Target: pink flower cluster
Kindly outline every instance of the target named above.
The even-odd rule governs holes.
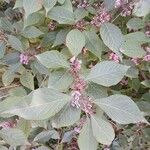
[[[52,21],[48,24],[48,27],[49,31],[54,31],[56,28],[57,27],[56,22]]]
[[[82,110],[87,114],[93,114],[93,105],[89,98],[90,97],[88,97],[84,95],[85,90],[87,87],[87,85],[85,81],[80,77],[80,72],[79,74],[81,67],[81,61],[80,61],[75,57],[74,57],[70,59],[70,63],[71,67],[70,73],[71,73],[74,79],[74,81],[71,87],[72,91],[73,91],[72,93],[71,106],[77,108],[81,108],[81,110]]]
[[[85,81],[81,78],[76,78],[75,81],[71,87],[74,91],[79,91],[82,92],[85,88],[86,90],[87,85]]]
[[[74,130],[78,135],[80,133],[83,126],[86,121],[86,118],[84,117],[82,117],[77,125],[74,129]]]
[[[148,54],[144,56],[143,60],[149,62],[150,62],[150,54]]]
[[[128,2],[128,0],[116,0],[115,3],[115,8],[119,8],[121,11],[121,16],[125,16],[123,17],[128,16],[132,14],[133,7],[133,4]]]
[[[75,56],[70,59],[71,70],[70,70],[72,75],[74,76],[79,73],[79,72],[81,68],[81,63],[83,63],[79,60],[78,60]]]
[[[0,127],[4,129],[14,128],[16,125],[15,121],[10,120],[8,121],[7,121],[0,123]]]
[[[72,96],[71,105],[71,106],[77,108],[81,108],[81,110],[82,110],[87,114],[93,114],[94,112],[93,107],[93,103],[89,100],[91,99],[87,97],[82,95],[80,92],[77,91],[73,92]]]
[[[81,20],[80,20],[76,23],[74,27],[79,30],[82,31],[84,31],[85,30],[87,25],[88,25],[88,22],[83,19]]]
[[[150,37],[150,23],[148,23],[146,27],[145,35],[148,37]]]
[[[127,85],[128,84],[128,80],[126,79],[122,79],[120,83],[122,85]]]
[[[121,8],[119,7],[123,6],[128,3],[128,0],[116,0],[115,3],[115,8]]]
[[[146,52],[149,53],[150,53],[150,47],[146,46],[145,49]]]
[[[82,8],[87,9],[85,8],[89,7],[89,2],[88,4],[87,0],[84,0],[80,2],[77,6],[77,8]]]
[[[125,16],[123,17],[130,16],[132,14],[133,6],[132,4],[128,4],[122,7],[122,11],[121,16]]]
[[[7,39],[3,31],[0,30],[0,41],[7,42]]]
[[[140,59],[138,58],[132,58],[131,60],[135,65],[139,65],[140,63]]]
[[[142,60],[139,58],[132,58],[131,60],[135,65],[139,65],[140,64]],[[148,54],[143,57],[143,61],[150,62],[150,54]]]
[[[109,13],[105,11],[102,11],[100,12],[94,16],[91,22],[91,24],[97,27],[100,27],[103,23],[108,22],[111,20],[111,14],[109,14]]]
[[[28,65],[29,61],[30,58],[29,58],[28,54],[25,53],[21,53],[20,56],[20,62],[23,64]]]
[[[100,10],[103,6],[101,3],[102,2],[96,1],[98,2],[94,2],[92,5],[96,10]]]
[[[36,51],[34,50],[27,50],[27,51],[20,54],[19,59],[20,57],[20,62],[23,64],[27,65],[30,63],[28,62],[35,59]]]
[[[118,63],[119,63],[120,60],[118,55],[112,52],[108,53],[109,55],[109,59],[114,61]]]

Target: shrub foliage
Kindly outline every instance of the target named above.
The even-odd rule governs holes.
[[[0,2],[0,73],[1,79],[0,86],[0,150],[23,150],[27,149],[46,150],[50,149],[59,150],[95,150],[99,149],[108,150],[119,150],[123,149],[144,150],[148,149],[150,135],[149,124],[148,122],[150,113],[149,109],[150,67],[150,0],[50,0],[8,0]]]

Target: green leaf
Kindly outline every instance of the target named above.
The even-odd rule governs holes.
[[[0,150],[8,150],[8,148],[4,146],[1,146],[0,144]]]
[[[18,122],[17,123],[17,128],[21,130],[25,133],[25,134],[27,138],[29,134],[31,129],[31,125],[30,121],[25,120],[21,118],[21,120],[20,118]]]
[[[139,70],[135,67],[130,67],[127,72],[126,75],[127,77],[132,78],[138,78],[139,72]]]
[[[127,22],[127,26],[129,29],[138,30],[144,28],[145,25],[143,20],[139,18],[132,18]]]
[[[21,84],[26,87],[32,90],[34,90],[34,76],[32,75],[33,74],[27,71],[26,71],[21,75],[20,80]]]
[[[37,150],[49,150],[49,148],[44,146],[41,146],[36,149]]]
[[[71,75],[68,71],[62,70],[57,71],[53,72],[49,75],[48,86],[49,87],[57,89],[62,92],[66,92],[69,88],[70,87],[72,82],[73,82],[73,79]]]
[[[72,12],[65,8],[60,6],[58,6],[53,8],[48,12],[47,16],[51,19],[55,20],[56,21],[60,24],[74,24],[75,20],[74,21],[74,16]]]
[[[108,96],[110,97],[95,100],[95,102],[110,118],[118,123],[122,124],[137,123],[142,122],[147,123],[146,119],[145,119],[137,106],[131,98],[130,100],[130,97],[123,95],[115,94],[117,95]]]
[[[12,48],[18,51],[23,52],[23,47],[21,42],[17,37],[12,35],[8,35],[8,41]]]
[[[69,62],[68,64],[67,60],[64,55],[63,55],[59,52],[55,50],[51,50],[53,51],[47,51],[41,54],[35,56],[37,57],[37,58],[40,62],[42,64],[46,67],[49,68],[69,68]]]
[[[79,133],[78,143],[80,150],[97,150],[98,144],[98,143],[94,137],[92,132],[92,128],[91,123],[88,117],[87,120],[84,124],[82,128],[80,135]]]
[[[40,0],[31,0],[33,1],[29,0],[23,0],[23,7],[25,11],[25,16],[26,18],[31,14],[35,12],[36,12],[42,8],[42,1]]]
[[[92,126],[93,134],[97,141],[101,143],[102,144],[106,145],[110,145],[114,139],[115,137],[114,129],[113,128],[111,124],[105,120],[101,118],[101,116],[96,115],[92,115],[91,118],[91,122]]]
[[[58,0],[59,3],[62,4],[66,1],[64,0]]]
[[[65,0],[65,1],[62,6],[63,7],[73,13],[73,9],[72,2],[71,0]]]
[[[0,41],[0,59],[2,59],[3,58],[5,53],[6,47],[5,43],[2,41]]]
[[[124,42],[124,39],[123,34],[122,34],[120,29],[116,26],[114,24],[108,23],[104,23],[100,28],[100,34],[103,41],[105,45],[117,54],[121,54],[120,53],[119,51],[121,46]]]
[[[54,42],[53,47],[60,45],[65,43],[65,40],[67,35],[69,31],[70,30],[63,29],[65,30],[61,30],[57,33],[56,38]]]
[[[9,90],[9,95],[12,96],[18,96],[16,97],[20,96],[24,96],[28,94],[27,93],[25,89],[21,86],[17,87],[15,87]]]
[[[50,45],[52,45],[52,44],[56,38],[57,33],[55,32],[50,32],[46,34],[44,34],[43,40],[42,38],[41,45],[42,47],[46,47]]]
[[[18,146],[22,145],[27,144],[27,140],[24,134],[21,130],[13,128],[8,128],[10,129],[4,129],[0,131],[0,138],[1,136],[4,140],[5,141],[10,145],[16,147],[14,146]]]
[[[23,7],[23,0],[16,0],[15,5],[13,8],[14,9]]]
[[[37,13],[33,13],[31,14],[26,18],[24,20],[24,28],[29,27],[27,26],[35,25],[39,23],[44,21],[44,16],[45,18],[44,14],[36,12]]]
[[[11,109],[15,106],[21,101],[21,97],[11,96],[7,98],[3,101],[1,102],[0,103],[0,107],[1,105],[0,110],[0,114],[5,111]]]
[[[86,93],[87,91],[87,95],[94,99],[96,99],[106,97],[108,96],[107,91],[108,90],[104,87],[95,83],[92,83],[92,82],[88,84],[88,87]]]
[[[37,135],[36,136],[34,139],[34,141],[39,142],[40,142],[44,143],[48,141],[52,138],[53,139],[59,139],[60,137],[59,138],[59,133],[55,130],[46,130],[48,131],[43,131]]]
[[[9,21],[5,18],[0,18],[0,28],[4,30],[5,31],[14,32],[14,29],[10,21]]]
[[[145,80],[141,82],[141,84],[149,88],[150,88],[150,80]]]
[[[134,11],[133,9],[133,14],[136,16],[141,17],[145,16],[150,13],[150,0],[141,0],[136,3],[135,4]]]
[[[143,44],[149,42],[150,42],[150,39],[142,32],[138,31],[136,32],[130,33],[124,36],[125,40],[125,41],[129,41],[138,42],[139,44]]]
[[[86,80],[93,81],[95,83],[105,86],[110,86],[115,85],[120,82],[126,73],[129,68],[128,66],[123,65],[116,63],[112,61],[103,61],[103,62],[96,64],[91,70],[89,75],[88,75]]]
[[[31,103],[26,105],[17,107],[9,110],[5,112],[3,112],[3,114],[7,113],[20,116],[21,117],[27,120],[42,120],[47,119],[53,116],[60,111],[67,102],[71,99],[68,95],[60,93],[60,92],[53,89],[47,88],[40,88],[32,92],[21,101],[31,101]]]
[[[115,4],[116,0],[104,0],[104,6],[107,11],[108,11],[112,10],[115,6]]]
[[[77,122],[80,118],[81,110],[79,109],[73,108],[70,104],[69,102],[68,104],[66,104],[60,112],[61,113],[59,113],[53,118],[52,119],[52,126],[55,128],[59,128],[68,126],[72,125]]]
[[[23,32],[22,33],[23,36],[27,38],[36,38],[42,35],[43,34],[45,33],[42,32],[37,28],[33,26],[31,26],[26,28],[25,28]]]
[[[76,9],[74,12],[75,20],[76,22],[84,18],[84,17],[88,16],[88,11],[84,9],[80,8]]]
[[[15,64],[9,67],[7,71],[6,70],[2,76],[2,81],[5,86],[6,86],[10,85],[13,81],[15,77],[15,72],[16,72],[20,69],[21,65],[22,64],[19,63]]]
[[[103,43],[102,42],[96,33],[91,31],[84,31],[85,39],[86,39],[86,43],[85,47],[94,54],[96,54],[94,55],[101,59],[101,54],[104,47]]]
[[[44,0],[43,5],[46,11],[46,14],[54,7],[57,2],[57,0]]]
[[[66,44],[70,51],[71,51],[72,55],[73,55],[77,56],[80,52],[81,54],[82,49],[85,45],[85,38],[83,34],[79,30],[75,29],[73,30],[71,30],[67,35],[66,40]]]
[[[120,50],[122,53],[130,57],[135,58],[141,58],[146,55],[146,53],[142,47],[141,48],[141,44],[132,40],[130,41],[131,40],[127,40],[122,46]]]

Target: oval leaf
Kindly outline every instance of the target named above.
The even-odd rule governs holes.
[[[77,56],[80,52],[81,54],[82,49],[85,45],[85,37],[84,36],[79,30],[75,29],[73,30],[71,30],[67,35],[66,40],[66,44],[70,51],[71,51],[72,55],[73,55]]]
[[[61,68],[59,67],[64,68],[69,68],[69,64],[68,64],[67,60],[64,55],[55,50],[51,50],[53,51],[48,51],[43,53],[36,56],[37,58],[40,62],[42,64],[46,67],[49,68]]]
[[[110,118],[118,123],[122,124],[137,123],[142,122],[147,123],[146,119],[145,119],[137,106],[128,96],[116,94],[108,97],[107,98],[97,99],[95,103],[107,114]]]
[[[130,67],[126,66],[116,63],[112,61],[104,61],[102,62],[97,64],[92,68],[90,73],[87,77],[87,80],[92,81],[95,83],[105,86],[111,86],[116,84],[119,83],[126,73],[129,68]]]
[[[17,129],[10,128],[8,129],[4,129],[0,131],[0,136],[10,145],[15,147],[18,146],[22,145],[27,144],[27,140],[25,135],[21,130]]]
[[[115,137],[114,129],[113,129],[112,125],[108,122],[104,120],[100,117],[100,116],[94,115],[91,116],[91,120],[92,126],[93,134],[97,141],[105,145],[110,145],[114,139]]]
[[[116,26],[110,23],[104,23],[106,24],[102,24],[102,26],[100,28],[100,34],[103,41],[106,46],[107,46],[113,51],[117,54],[119,54],[119,50],[121,46],[124,42],[124,38],[120,29]]]
[[[71,107],[70,103],[68,103],[68,104],[64,106],[64,107],[60,113],[55,116],[52,120],[52,125],[54,128],[58,128],[72,125],[77,122],[80,118],[81,111],[82,110]]]
[[[47,88],[41,88],[34,91],[27,96],[26,95],[22,101],[28,102],[26,101],[31,101],[31,103],[26,105],[17,107],[12,109],[5,112],[2,113],[4,114],[6,113],[10,114],[17,115],[25,119],[30,120],[43,120],[49,118],[53,116],[60,111],[65,104],[71,99],[70,96],[61,93],[53,89]]]
[[[89,119],[87,119],[87,120],[82,128],[81,132],[78,139],[78,143],[80,150],[97,150],[98,144],[98,143],[94,137],[92,131],[91,123]]]
[[[14,48],[14,49],[19,51],[22,52],[23,51],[23,47],[21,42],[18,38],[14,37],[16,36],[8,35],[8,41],[12,48]]]
[[[48,12],[47,16],[51,19],[55,20],[56,21],[60,24],[74,24],[74,22],[75,22],[73,13],[64,7],[58,6],[53,8]]]

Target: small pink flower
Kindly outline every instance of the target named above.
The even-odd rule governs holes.
[[[150,60],[150,54],[146,54],[148,55],[144,56],[143,60],[149,62]]]
[[[78,58],[76,58],[75,56],[70,59],[71,69],[71,73],[74,74],[75,74],[80,71],[81,67],[81,65],[82,61],[78,60]]]
[[[83,2],[80,2],[77,6],[77,8],[82,8],[87,9],[85,8],[89,7],[89,2],[88,4],[87,0],[83,0]]]
[[[87,53],[88,49],[85,47],[83,47],[82,52],[84,55]]]
[[[145,51],[149,53],[150,53],[150,47],[146,46],[148,47],[145,47]]]
[[[96,15],[94,16],[91,22],[91,24],[97,27],[98,27],[102,26],[100,25],[106,22],[109,22],[111,19],[111,15],[107,12],[103,11],[101,12],[100,12]]]
[[[150,31],[146,31],[145,34],[147,37],[150,37]]]
[[[124,5],[129,1],[127,0],[116,0],[115,3],[115,8],[118,8]]]
[[[4,121],[6,122],[2,122],[0,125],[0,127],[2,127],[4,129],[14,128],[16,125],[17,124],[13,121]]]
[[[87,86],[87,83],[83,80],[84,79],[79,78],[75,79],[75,80],[72,86],[71,87],[72,89],[76,91],[80,91],[80,92],[85,90]]]
[[[112,52],[110,53],[109,54],[109,59],[114,61],[118,63],[119,63],[120,60],[118,55]]]
[[[135,65],[139,65],[140,63],[140,59],[138,58],[132,58],[131,60]]]
[[[21,53],[20,56],[20,62],[23,64],[27,65],[29,62],[29,58],[28,54],[24,53]]]
[[[73,107],[80,108],[80,103],[79,102],[81,94],[79,91],[74,91],[72,94],[71,106]]]
[[[122,85],[127,85],[128,84],[128,80],[122,79],[120,83]]]
[[[0,30],[0,41],[6,42],[7,44],[7,38],[4,33],[4,32]]]
[[[87,25],[88,25],[88,22],[82,19],[83,20],[80,20],[76,23],[74,27],[79,30],[82,31],[84,31],[85,30]]]
[[[84,117],[82,117],[77,125],[74,129],[74,130],[78,135],[80,133],[83,126],[86,121],[86,118]]]
[[[94,113],[93,106],[93,104],[88,97],[82,97],[81,101],[80,102],[80,107],[86,114],[90,114],[90,115]]]
[[[54,31],[56,28],[57,27],[56,22],[52,21],[48,24],[48,28],[50,31]]]
[[[122,6],[122,11],[121,16],[125,16],[123,17],[130,16],[132,14],[133,6],[132,4],[129,4]]]

